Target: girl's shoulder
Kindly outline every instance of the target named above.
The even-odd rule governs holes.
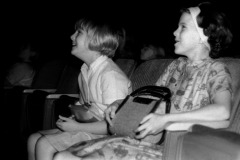
[[[178,66],[178,67],[181,66],[182,66],[187,63],[187,58],[185,57],[180,57],[172,61],[168,67],[169,68],[174,68]]]
[[[227,68],[227,65],[223,62],[217,59],[213,59],[211,60],[209,66],[210,64],[211,68],[218,69],[222,69]]]

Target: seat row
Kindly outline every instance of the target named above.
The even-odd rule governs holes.
[[[27,134],[35,131],[41,129],[46,129],[55,128],[56,115],[55,111],[58,106],[56,105],[60,98],[64,96],[70,97],[70,99],[77,99],[79,96],[77,80],[78,75],[80,71],[80,65],[78,61],[75,66],[70,60],[69,63],[65,64],[61,72],[59,80],[57,87],[52,87],[44,88],[44,85],[40,88],[36,88],[26,89],[23,92],[22,97],[21,128],[21,132]],[[150,85],[154,85],[157,80],[164,70],[174,59],[154,59],[146,61],[139,63],[133,59],[116,59],[115,61],[118,66],[123,70],[132,82],[133,91],[143,86]],[[226,57],[219,60],[227,64],[232,76],[233,80],[233,102],[231,116],[230,120],[222,122],[213,122],[209,123],[203,122],[198,123],[215,128],[221,127],[223,128],[227,127],[226,131],[227,130],[235,132],[240,134],[240,124],[238,123],[240,119],[240,59]],[[171,137],[171,134],[175,134],[178,129],[181,128],[181,130],[187,130],[194,124],[188,123],[177,123],[173,125],[170,125],[167,129],[168,132],[167,137]],[[33,121],[37,119],[39,122],[38,124]],[[49,74],[49,79],[52,78]]]

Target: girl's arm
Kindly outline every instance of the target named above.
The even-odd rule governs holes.
[[[105,135],[108,134],[107,128],[107,124],[105,120],[101,121],[100,121],[88,123],[79,123],[79,130],[86,132],[92,133],[95,134]]]
[[[141,125],[136,131],[136,132],[140,132],[140,135],[136,137],[138,138],[142,138],[146,136],[148,134],[156,134],[160,132],[166,128],[177,123],[182,123],[184,129],[184,123],[191,123],[191,125],[195,124],[199,124],[199,122],[206,122],[223,121],[229,119],[230,115],[231,99],[231,95],[229,91],[223,91],[216,94],[214,99],[214,103],[206,106],[202,108],[191,111],[179,113],[166,114],[162,115],[163,114],[157,114],[153,113],[148,115],[142,120]],[[182,130],[182,128],[177,128],[174,130]]]
[[[225,120],[229,119],[230,115],[231,105],[231,95],[229,91],[223,91],[216,94],[214,99],[214,103],[198,109],[192,111],[181,113],[172,114],[166,115],[168,117],[166,117],[168,122],[179,122],[198,121],[218,121]]]

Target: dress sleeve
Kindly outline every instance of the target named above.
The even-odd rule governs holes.
[[[223,64],[221,63],[217,63],[217,62],[213,64],[211,69],[209,73],[208,87],[208,91],[212,102],[214,98],[214,97],[216,94],[216,93],[224,91],[229,91],[232,96],[232,80],[231,75],[228,68]]]

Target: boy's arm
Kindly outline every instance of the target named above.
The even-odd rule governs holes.
[[[105,135],[109,134],[108,133],[107,127],[107,123],[104,119],[103,121],[100,121],[88,123],[80,123],[79,126],[79,130],[82,131],[94,134]]]

